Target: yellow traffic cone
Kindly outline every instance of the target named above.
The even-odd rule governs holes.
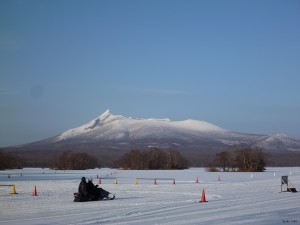
[[[17,194],[15,184],[12,185],[12,190],[10,194]]]
[[[115,180],[114,184],[118,184],[118,179],[116,177]]]

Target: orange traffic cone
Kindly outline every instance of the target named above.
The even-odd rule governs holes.
[[[199,180],[197,176],[196,181],[195,183],[199,183]]]
[[[154,185],[157,185],[157,182],[155,177],[154,181]]]
[[[37,196],[37,193],[36,186],[35,184],[34,189],[32,196]]]
[[[206,199],[205,192],[203,188],[202,192],[202,196],[200,201],[198,202],[202,203],[207,202]]]

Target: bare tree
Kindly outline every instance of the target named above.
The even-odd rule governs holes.
[[[164,152],[163,152],[156,148],[154,148],[150,150],[147,155],[148,160],[148,169],[160,169],[165,167],[166,163],[166,158]]]
[[[11,153],[0,151],[0,170],[7,169],[14,169],[21,168],[22,166],[22,159],[19,157]]]
[[[54,161],[54,168],[59,169],[67,170],[78,169],[78,170],[89,169],[94,168],[98,166],[98,161],[93,157],[92,156],[85,153],[73,153],[69,151],[67,151],[56,157]]]
[[[224,151],[220,153],[216,154],[216,158],[210,166],[210,171],[218,171],[218,168],[220,168],[224,171],[236,171],[236,170],[244,172],[260,172],[265,170],[265,163],[267,155],[261,150],[263,149],[248,147],[238,147],[234,151],[228,152],[230,151]]]
[[[166,152],[158,149],[154,148],[148,151],[133,150],[129,152],[116,161],[116,165],[125,169],[177,169],[181,169],[188,168],[189,162],[181,155],[176,151],[171,150]]]
[[[179,152],[174,150],[171,150],[166,152],[167,162],[166,168],[169,169],[183,169],[188,168],[188,164],[189,164],[188,160],[182,156]]]
[[[264,169],[265,165],[266,155],[262,150],[258,148],[253,148],[247,147],[245,148],[240,148],[235,151],[235,156],[236,154],[235,161],[239,169],[239,171],[250,172],[258,172],[266,170]]]

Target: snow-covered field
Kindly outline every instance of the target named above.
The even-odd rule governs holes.
[[[27,168],[22,170],[0,171],[0,184],[15,184],[17,195],[10,194],[12,187],[0,186],[0,224],[20,224],[24,225],[47,224],[144,224],[240,224],[300,224],[300,193],[280,192],[281,176],[287,175],[295,188],[300,191],[300,168],[268,168],[266,172],[260,173],[211,173],[202,168],[194,168],[186,170],[172,171],[127,171],[108,169],[99,169],[83,171],[55,171],[47,169]],[[82,176],[93,178],[95,184],[99,182],[96,176],[101,177],[101,187],[117,195],[115,200],[111,200],[91,202],[73,202],[73,193],[77,191],[78,185]],[[206,195],[207,203],[199,203],[204,188]],[[35,184],[38,196],[32,196]],[[199,183],[195,183],[198,176]],[[153,182],[156,177],[156,186]],[[118,184],[114,184],[117,178]],[[174,178],[176,183],[172,184]]]

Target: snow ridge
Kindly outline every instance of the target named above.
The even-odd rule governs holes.
[[[225,145],[229,146],[236,145],[244,145],[253,146],[272,151],[281,151],[284,149],[291,151],[300,151],[300,141],[291,138],[284,134],[259,135],[255,134],[246,134],[230,131],[210,123],[203,121],[189,119],[181,121],[173,121],[167,118],[161,119],[156,119],[152,118],[146,119],[136,118],[130,117],[128,118],[121,115],[114,115],[107,109],[105,112],[93,120],[81,126],[69,130],[55,137],[51,141],[57,142],[62,141],[74,141],[74,143],[101,143],[101,141],[108,141],[116,145],[121,144],[140,143],[146,142],[152,145],[162,146],[169,146],[180,143],[185,146],[188,143],[195,143],[200,141],[204,141],[218,145]]]
[[[257,143],[257,146],[266,149],[271,147],[272,148],[282,148],[286,146],[287,146],[288,150],[293,151],[299,151],[299,141],[297,141],[289,137],[285,134],[270,134],[259,139]]]
[[[106,110],[103,114],[91,121],[79,127],[71,129],[59,135],[56,139],[56,141],[64,140],[81,135],[86,135],[90,134],[96,137],[102,137],[103,139],[105,132],[108,136],[107,135],[106,139],[110,139],[118,137],[132,136],[136,136],[141,137],[147,135],[158,135],[157,131],[164,133],[164,130],[171,131],[180,131],[194,133],[221,133],[228,131],[210,123],[204,121],[192,120],[190,119],[182,121],[172,121],[168,118],[162,119],[156,119],[152,118],[148,119],[137,119],[131,117],[127,118],[121,115],[113,115],[110,110]]]

